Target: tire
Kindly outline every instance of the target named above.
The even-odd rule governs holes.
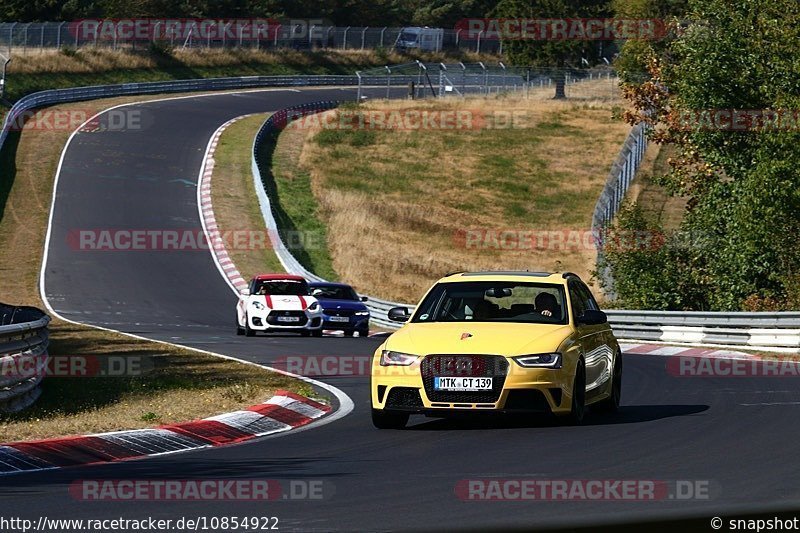
[[[345,337],[353,337],[354,335],[354,331],[348,331],[346,330],[343,332]]]
[[[246,314],[245,317],[245,335],[248,337],[254,337],[256,333],[255,331],[250,328],[249,323],[249,318]]]
[[[372,409],[372,424],[378,429],[403,429],[406,425],[410,415],[406,413],[388,412],[377,409]]]
[[[622,356],[618,353],[615,359],[612,378],[611,395],[608,399],[603,400],[592,406],[593,409],[599,412],[608,413],[616,413],[619,408],[621,396],[622,380]]]
[[[368,337],[369,335],[369,329],[364,329],[366,330],[359,330],[359,337]]]
[[[245,329],[241,326],[239,324],[238,320],[238,316],[237,314],[236,323],[236,332],[237,336],[241,336],[245,335]]]
[[[316,337],[322,337],[323,335],[323,330],[321,329],[317,330],[313,330],[311,333],[311,336]]]
[[[311,334],[312,333],[308,330],[303,330],[300,332],[302,337],[309,337]]]
[[[585,391],[586,385],[585,372],[585,368],[583,360],[579,360],[573,385],[571,407],[571,412],[560,420],[566,425],[580,425],[584,419],[586,407],[585,406]]]

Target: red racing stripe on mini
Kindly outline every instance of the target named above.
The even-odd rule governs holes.
[[[272,304],[272,300],[270,295],[265,295],[265,302],[268,309],[272,309],[273,308]]]
[[[301,304],[301,308],[302,310],[306,310],[308,306],[304,296],[301,295],[297,297],[299,297]]]

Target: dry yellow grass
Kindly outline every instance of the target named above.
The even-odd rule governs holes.
[[[580,238],[590,226],[593,207],[612,164],[630,127],[612,117],[613,107],[621,105],[618,99],[553,101],[540,98],[491,97],[460,100],[369,102],[361,109],[386,111],[431,110],[471,111],[488,115],[516,110],[524,127],[493,130],[382,130],[362,132],[320,132],[321,128],[309,128],[301,156],[302,168],[311,174],[314,193],[328,227],[329,245],[334,267],[342,280],[353,283],[359,290],[391,299],[413,301],[442,274],[453,270],[498,269],[571,270],[588,279],[596,258],[594,248],[580,244],[554,244],[553,237]],[[464,231],[490,232],[509,230],[513,232],[548,231],[545,249],[500,249],[494,242],[464,246]]]
[[[50,355],[144,356],[154,358],[157,370],[139,378],[124,379],[98,378],[46,378],[41,400],[29,411],[0,418],[0,442],[81,433],[145,427],[203,417],[247,406],[267,399],[275,389],[286,388],[307,394],[312,392],[306,384],[255,367],[153,342],[147,342],[85,326],[74,325],[56,320],[51,325]],[[13,304],[43,306],[38,290],[38,278],[57,162],[70,131],[26,128],[21,135],[12,135],[4,152],[3,177],[8,197],[0,221],[0,274],[4,281],[0,300]],[[158,98],[158,96],[112,99],[61,106],[52,109],[77,109],[94,112],[122,103]]]
[[[253,140],[258,130],[270,114],[261,114],[245,118],[229,126],[222,134],[214,156],[215,164],[212,179],[212,200],[216,221],[221,232],[240,231],[265,233],[265,226],[255,191],[251,168],[251,153]],[[270,272],[283,272],[283,267],[270,247],[269,236],[264,237],[265,248],[243,249],[232,247],[227,250],[232,260],[241,274],[246,279],[255,274]]]

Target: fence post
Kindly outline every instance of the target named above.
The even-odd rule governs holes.
[[[484,30],[482,30],[478,33],[477,40],[476,53],[480,54],[481,42],[481,37],[484,32]]]
[[[347,36],[349,29],[350,31],[350,26],[349,26],[347,27],[346,27],[343,34],[343,38],[342,49],[345,50],[347,49]]]
[[[358,80],[357,100],[357,104],[360,105],[361,104],[362,90],[362,80],[361,73],[362,72],[358,71],[356,73]]]
[[[27,49],[28,35],[28,30],[30,26],[31,23],[29,23],[25,25],[24,32],[24,34],[23,53],[25,53]]]
[[[456,31],[455,38],[455,45],[456,49],[459,49],[460,47],[460,32],[464,30],[460,29]]]
[[[365,48],[365,37],[366,33],[369,28],[370,27],[365,27],[363,31],[362,30],[361,48],[362,52]]]
[[[503,62],[499,62],[499,66],[502,68],[503,72],[502,79],[503,89],[505,92],[507,88],[506,83],[506,67]]]
[[[275,34],[274,39],[273,48],[276,49],[278,45],[278,38],[282,25],[278,24],[275,29]]]
[[[387,64],[385,67],[387,71],[387,91],[386,95],[387,101],[390,97],[391,79],[391,73],[392,75],[391,69]]]
[[[67,22],[62,22],[58,27],[56,43],[56,48],[59,49],[61,48],[61,34],[63,26]]]
[[[383,48],[384,46],[384,38],[385,32],[387,28],[385,27],[383,27],[381,31],[380,38],[380,48]]]

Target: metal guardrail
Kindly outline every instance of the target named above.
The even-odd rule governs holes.
[[[41,395],[41,382],[45,375],[47,366],[48,326],[50,319],[43,311],[32,307],[23,307],[0,304],[0,379],[0,412],[17,412],[29,406]]]
[[[666,343],[675,343],[732,346],[795,353],[800,351],[800,312],[689,312],[609,310],[607,315],[617,337],[623,339],[656,341]]]

